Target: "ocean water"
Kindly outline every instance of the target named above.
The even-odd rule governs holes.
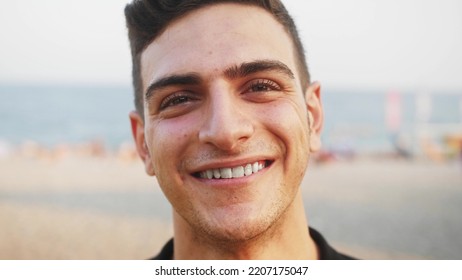
[[[419,142],[424,136],[437,145],[442,144],[447,135],[462,134],[462,92],[443,93],[439,92],[433,94],[416,92],[406,92],[398,93],[400,101],[396,105],[398,111],[399,127],[393,129],[389,124],[389,115],[390,97],[393,93],[382,91],[369,92],[365,91],[360,92],[346,91],[328,91],[323,93],[322,97],[325,116],[325,123],[323,131],[323,143],[325,148],[333,150],[347,150],[359,152],[386,152],[395,150],[397,136],[401,139],[401,145],[406,148],[412,153],[419,153]]]
[[[121,143],[132,141],[128,114],[133,108],[132,88],[128,87],[87,87],[53,86],[0,86],[0,141],[14,146],[30,140],[49,147],[62,143],[80,143],[97,139],[104,142],[111,149],[116,149]],[[387,116],[386,112],[387,92],[360,92],[335,90],[323,92],[322,101],[325,112],[325,121],[322,138],[324,148],[333,150],[370,151],[387,151],[393,149],[391,134],[386,125]],[[445,128],[431,136],[437,140],[443,137],[445,133],[462,132],[462,92],[458,93],[437,93],[426,95],[431,105],[426,116],[426,123],[434,127]],[[417,104],[419,93],[407,92],[400,95],[401,126],[399,132],[409,139],[411,146],[415,138],[415,132],[420,123]]]
[[[50,147],[62,143],[79,143],[97,139],[105,142],[109,147],[113,148],[125,141],[130,140],[130,127],[128,114],[133,108],[130,87],[76,87],[56,86],[40,87],[2,86],[0,90],[0,140],[16,145],[28,140],[33,140],[44,146]]]

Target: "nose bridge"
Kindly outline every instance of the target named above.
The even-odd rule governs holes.
[[[251,121],[244,111],[239,97],[229,90],[225,85],[219,86],[213,87],[209,93],[209,100],[203,124],[199,133],[200,140],[205,143],[211,144],[222,150],[233,150],[242,142],[249,138],[253,132],[253,127]]]

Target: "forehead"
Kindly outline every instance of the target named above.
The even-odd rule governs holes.
[[[296,73],[292,42],[281,24],[275,20],[271,14],[263,9],[255,6],[236,4],[218,4],[205,7],[192,12],[170,24],[167,29],[144,50],[141,56],[141,69],[144,90],[151,81],[168,75],[192,72],[211,77],[220,74],[223,69],[246,62],[258,60],[277,60],[289,66]]]

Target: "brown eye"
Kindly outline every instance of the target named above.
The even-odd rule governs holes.
[[[183,93],[176,93],[166,97],[161,103],[160,106],[160,110],[162,110],[166,109],[170,107],[178,106],[194,100],[194,99],[187,94]]]
[[[264,79],[257,79],[259,80],[252,81],[249,87],[249,92],[263,92],[275,90],[280,90],[280,87],[274,82],[270,80]]]

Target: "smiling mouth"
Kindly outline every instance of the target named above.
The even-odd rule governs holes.
[[[253,163],[249,163],[245,165],[243,165],[232,167],[217,168],[209,169],[204,171],[193,173],[193,177],[204,179],[228,179],[239,178],[251,175],[257,173],[271,165],[271,161],[265,160],[267,161],[258,161]]]

